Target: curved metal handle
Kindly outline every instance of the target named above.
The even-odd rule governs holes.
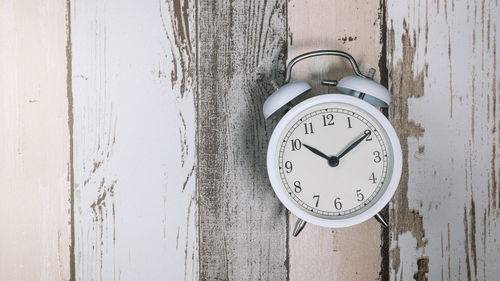
[[[356,75],[367,78],[369,78],[361,73],[357,64],[353,57],[345,52],[333,50],[318,50],[320,51],[315,51],[303,54],[296,57],[290,61],[286,69],[286,73],[285,82],[286,83],[290,82],[292,69],[295,64],[304,59],[317,56],[329,55],[340,56],[345,58],[349,60],[353,68]]]

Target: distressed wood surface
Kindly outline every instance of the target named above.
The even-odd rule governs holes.
[[[266,149],[274,124],[265,121],[262,112],[262,103],[273,90],[270,80],[282,81],[286,43],[286,1],[231,1],[200,1],[199,13],[199,54],[197,119],[198,123],[198,156],[199,166],[198,179],[200,256],[200,280],[287,280],[286,247],[286,223],[285,210],[275,196],[266,176]]]
[[[0,148],[0,280],[434,280],[496,280],[500,274],[500,238],[499,126],[497,93],[500,87],[497,50],[500,8],[498,1],[360,0],[331,3],[327,1],[173,1],[4,1],[0,1]],[[373,220],[346,229],[332,230],[308,225],[296,239],[291,234],[296,218],[288,213],[272,192],[265,166],[267,143],[278,120],[264,121],[261,104],[274,91],[272,81],[282,85],[286,61],[299,54],[318,49],[339,49],[353,54],[365,74],[370,66],[377,69],[375,80],[388,85],[394,99],[388,115],[399,133],[405,157],[402,181],[389,209],[390,233]],[[322,78],[337,79],[352,72],[346,60],[325,57],[302,62],[294,68],[294,79],[303,79],[313,84],[313,95],[335,90],[319,85]]]
[[[67,64],[65,48],[67,43],[66,22],[66,7],[64,1],[0,1],[0,202],[0,280],[68,280],[70,275],[70,199],[68,103],[66,82],[67,78]]]
[[[198,269],[197,248],[196,158],[195,137],[196,132],[194,95],[196,90],[195,5],[189,2],[127,1],[71,1],[73,133],[75,236],[75,280],[163,280],[167,277],[171,280],[197,280]]]
[[[399,133],[404,152],[404,176],[390,211],[391,217],[390,267],[392,280],[497,280],[500,275],[500,227],[498,218],[500,214],[499,157],[496,153],[499,145],[499,126],[497,93],[500,86],[499,81],[497,47],[500,38],[497,32],[500,10],[497,1],[387,1],[388,27],[388,46],[387,51],[390,87],[394,102],[390,112]]]
[[[370,66],[377,70],[374,80],[379,81],[381,72],[385,71],[385,64],[381,70],[378,66],[381,56],[386,57],[382,52],[382,8],[378,2],[359,0],[333,4],[329,1],[291,1],[288,5],[288,59],[309,51],[324,49],[332,49],[346,51],[356,59],[363,73],[367,73]],[[381,228],[375,218],[359,225],[342,229],[328,229],[308,224],[298,237],[293,237],[292,234],[297,218],[290,213],[289,224],[290,280],[376,280],[380,278],[383,264],[381,249]],[[293,78],[307,81],[313,85],[313,95],[337,91],[333,88],[320,85],[322,79],[339,79],[346,75],[352,75],[354,71],[346,59],[331,57],[321,57],[302,62],[295,67]]]

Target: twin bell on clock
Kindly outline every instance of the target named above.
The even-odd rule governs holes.
[[[368,75],[363,75],[352,56],[344,52],[331,50],[325,50],[303,54],[291,60],[286,69],[285,85],[276,90],[264,103],[263,112],[266,119],[277,116],[288,110],[281,118],[274,130],[269,143],[267,154],[267,169],[270,182],[277,196],[287,209],[298,217],[293,235],[297,236],[307,222],[324,227],[337,228],[350,226],[361,223],[373,217],[387,227],[386,221],[379,213],[390,201],[398,186],[402,170],[402,153],[400,143],[394,129],[388,120],[376,107],[389,107],[390,97],[388,89],[372,80],[375,71],[371,69]],[[312,87],[304,81],[290,81],[293,66],[303,59],[324,55],[333,55],[348,59],[354,69],[355,75],[345,77],[338,81],[332,80],[323,80],[324,85],[335,86],[340,93],[331,93],[314,96],[297,103]]]

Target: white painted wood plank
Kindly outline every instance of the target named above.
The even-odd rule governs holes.
[[[378,67],[382,52],[381,31],[381,8],[380,3],[373,1],[361,1],[332,2],[328,1],[289,1],[288,6],[288,60],[303,53],[315,50],[330,49],[345,51],[353,55],[365,74],[371,66],[377,70],[375,80],[380,81],[380,71]],[[289,252],[290,266],[289,270],[290,280],[375,280],[379,278],[383,265],[381,250],[381,228],[375,218],[359,225],[343,229],[327,229],[308,224],[298,237],[291,236],[297,219],[294,215],[289,215]],[[352,75],[354,71],[346,59],[332,57],[320,57],[301,62],[294,67],[293,79],[305,80],[313,85],[313,95],[339,91],[320,85],[322,79],[339,79],[346,75]]]
[[[69,143],[66,46],[67,42],[66,29],[66,6],[64,1],[0,1],[0,215],[0,280],[68,280],[70,276],[70,206]]]
[[[499,146],[499,104],[497,100],[500,79],[497,69],[499,59],[495,52],[500,39],[498,32],[500,9],[497,1],[390,1],[388,3],[388,60],[391,91],[396,102],[391,111],[391,118],[399,123],[398,128],[407,157],[406,172],[391,211],[394,222],[391,244],[391,280],[486,280],[496,280],[500,274],[500,225],[497,220],[500,215],[499,157],[496,153]]]
[[[76,280],[197,280],[197,236],[196,232],[197,208],[195,186],[196,179],[195,116],[194,100],[196,51],[194,42],[196,10],[193,3],[146,1],[71,1],[71,13],[74,119],[75,232]]]

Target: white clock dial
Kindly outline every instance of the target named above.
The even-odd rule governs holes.
[[[392,153],[386,132],[376,119],[366,112],[357,107],[341,102],[328,102],[309,107],[296,115],[283,130],[277,143],[275,158],[275,168],[281,187],[290,199],[301,209],[314,216],[326,219],[342,219],[355,216],[371,207],[386,190],[392,170]]]

